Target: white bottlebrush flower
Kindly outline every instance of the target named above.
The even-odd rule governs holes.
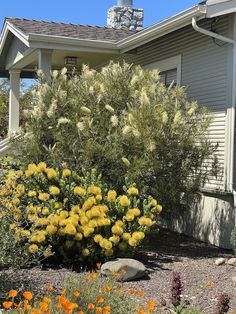
[[[109,105],[107,105],[106,104],[105,109],[111,113],[115,113],[113,112],[115,111],[113,107]]]
[[[149,140],[146,146],[147,151],[152,152],[156,149],[156,144],[154,140]]]
[[[147,95],[146,91],[142,91],[140,95],[140,103],[144,105],[149,105],[150,103],[149,97]]]
[[[57,100],[53,99],[48,111],[47,110],[47,115],[50,119],[52,117],[56,114],[57,106]]]
[[[62,76],[63,75],[66,75],[67,73],[67,68],[65,66],[61,71]]]
[[[189,116],[191,116],[195,114],[197,107],[195,103],[193,103],[191,107],[188,111],[189,112],[187,112]]]
[[[127,125],[123,128],[122,133],[125,135],[127,135],[131,133],[132,132],[132,128],[128,125]]]
[[[132,86],[136,85],[139,80],[139,77],[137,75],[133,75],[133,76],[131,80],[130,85]]]
[[[117,116],[115,115],[113,115],[110,120],[112,124],[113,127],[116,127],[117,126],[119,121]]]
[[[53,70],[52,73],[52,78],[55,79],[57,78],[59,73],[58,70]]]
[[[82,131],[86,128],[85,127],[83,122],[79,122],[78,121],[77,126],[78,131]]]
[[[162,120],[163,124],[166,124],[168,121],[168,116],[167,112],[164,111],[162,114]]]
[[[134,129],[133,127],[132,132],[135,137],[140,137],[141,135],[139,131],[135,128]]]
[[[90,86],[89,88],[89,92],[90,94],[94,94],[94,86]]]
[[[62,117],[58,119],[58,123],[57,126],[59,126],[63,124],[67,124],[71,122],[71,120],[67,118],[63,117]]]
[[[173,123],[176,124],[180,122],[181,118],[181,112],[179,111],[177,111],[174,117]]]
[[[122,157],[122,161],[128,168],[130,165],[130,163],[128,159],[124,157]]]
[[[80,108],[83,113],[87,114],[91,114],[91,110],[87,107],[85,106],[83,106]]]
[[[134,114],[130,113],[128,115],[128,120],[131,125],[133,124],[135,120],[133,115]]]

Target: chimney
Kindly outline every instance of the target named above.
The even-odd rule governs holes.
[[[143,29],[144,13],[143,9],[134,8],[133,5],[133,0],[117,0],[117,5],[112,7],[108,11],[107,23],[108,27],[114,28],[117,29],[126,28],[130,30],[136,30],[138,31]]]

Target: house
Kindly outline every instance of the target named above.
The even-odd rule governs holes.
[[[209,136],[214,143],[219,143],[217,154],[220,166],[220,175],[218,179],[213,178],[201,189],[202,195],[201,200],[187,217],[172,224],[174,228],[219,246],[226,248],[230,248],[230,235],[236,223],[236,184],[235,123],[236,81],[236,0],[210,0],[203,2],[143,30],[143,10],[134,8],[132,0],[118,0],[117,5],[111,8],[108,13],[108,27],[103,27],[67,24],[14,18],[6,18],[3,27],[0,42],[0,77],[9,77],[10,81],[9,122],[9,132],[16,133],[19,127],[19,86],[20,78],[30,78],[35,77],[37,68],[42,70],[50,77],[50,70],[76,66],[80,68],[84,62],[94,68],[98,68],[112,60],[125,60],[130,63],[137,64],[149,69],[158,68],[161,72],[161,77],[167,84],[174,80],[179,85],[186,86],[189,99],[193,99],[208,107],[214,118],[209,130]],[[0,154],[5,152],[8,146],[8,139],[0,143]]]

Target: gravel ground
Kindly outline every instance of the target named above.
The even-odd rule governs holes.
[[[143,262],[147,266],[149,273],[144,279],[133,282],[124,283],[124,286],[128,288],[132,287],[146,291],[145,299],[151,298],[155,301],[159,301],[163,298],[169,300],[172,275],[173,271],[180,272],[184,286],[183,299],[188,299],[192,305],[202,309],[203,313],[210,314],[215,312],[217,301],[219,294],[224,292],[229,294],[231,298],[230,304],[231,306],[230,314],[233,314],[236,310],[236,282],[233,282],[232,277],[236,276],[236,267],[227,265],[219,266],[215,266],[215,260],[219,257],[223,257],[228,258],[232,257],[232,252],[215,247],[182,235],[179,235],[166,230],[161,230],[158,235],[153,233],[143,249],[137,253],[136,258]],[[0,274],[1,291],[14,287],[22,290],[29,289],[38,291],[50,285],[61,288],[61,284],[72,271],[65,268],[52,269],[50,267],[46,269],[35,268],[22,270],[17,273],[12,269],[6,272]],[[213,281],[212,287],[207,285],[208,281]],[[82,275],[78,271],[72,275]]]

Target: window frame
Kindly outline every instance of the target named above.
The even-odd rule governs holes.
[[[177,73],[176,84],[177,86],[181,86],[182,66],[182,58],[181,54],[176,56],[165,59],[152,63],[146,65],[143,67],[150,70],[157,69],[161,72],[177,69]]]

